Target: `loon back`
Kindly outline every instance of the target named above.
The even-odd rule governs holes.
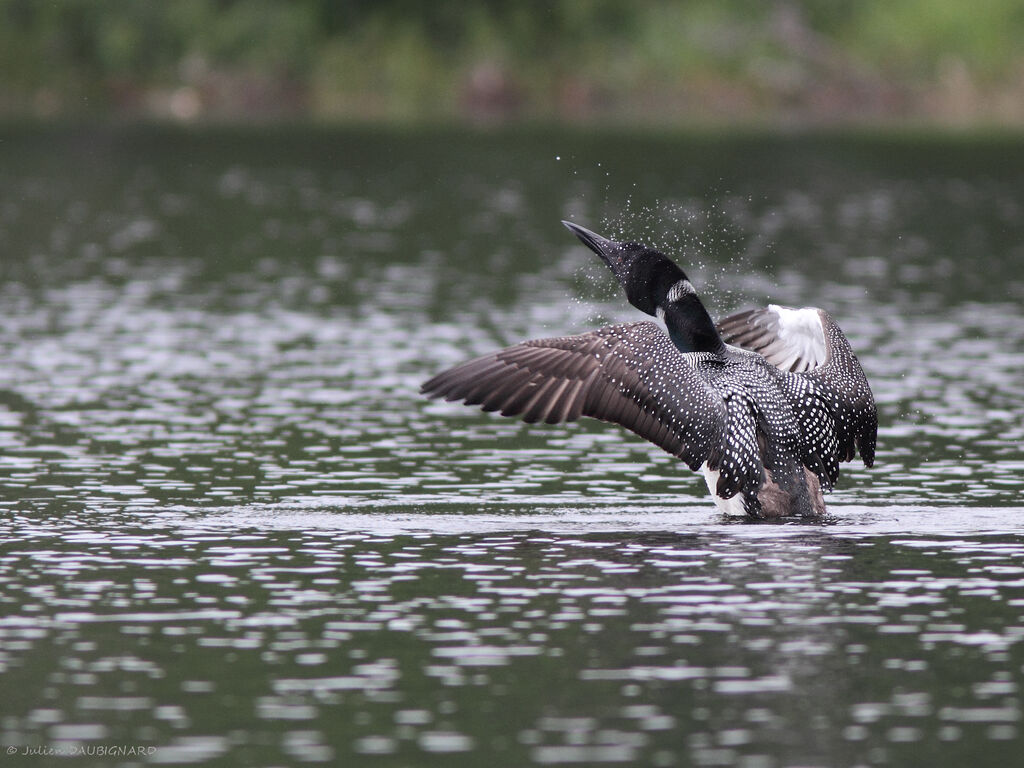
[[[421,386],[424,393],[533,422],[559,423],[587,416],[619,424],[683,460],[692,469],[702,471],[719,508],[764,518],[786,515],[820,516],[825,511],[821,488],[830,489],[838,476],[840,462],[853,459],[855,445],[869,467],[873,461],[877,420],[873,397],[858,362],[841,331],[828,314],[818,309],[793,310],[776,306],[731,315],[715,326],[682,270],[656,251],[636,243],[619,244],[570,223],[565,225],[608,264],[634,306],[665,321],[668,334],[652,321],[611,325],[579,335],[526,341],[469,361],[438,374]]]
[[[749,310],[731,315],[719,322],[718,327],[725,341],[761,355],[769,363],[782,371],[799,375],[787,380],[811,387],[817,396],[827,399],[828,408],[836,423],[836,437],[839,443],[837,455],[840,462],[853,460],[858,450],[866,467],[873,467],[878,425],[876,404],[866,376],[846,337],[830,315],[823,310],[811,307],[798,309],[769,304],[767,308]]]

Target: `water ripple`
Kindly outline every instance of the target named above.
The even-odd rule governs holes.
[[[748,766],[1013,764],[1020,744],[1020,676],[1024,639],[1024,442],[1023,199],[1003,157],[975,151],[963,169],[901,157],[891,167],[860,145],[695,148],[687,143],[581,141],[572,180],[489,136],[462,136],[449,148],[359,133],[265,147],[260,139],[142,135],[113,152],[87,137],[22,153],[26,139],[0,142],[3,200],[0,347],[0,662],[6,694],[0,708],[0,738],[8,749],[144,744],[158,763],[379,762],[383,765],[588,764]],[[528,427],[418,396],[419,382],[443,367],[521,338],[578,332],[607,321],[635,319],[602,271],[556,224],[569,214],[658,242],[678,253],[717,315],[764,300],[829,308],[851,339],[873,384],[881,415],[877,468],[845,468],[826,525],[753,526],[720,517],[699,480],[671,457],[605,424]],[[620,201],[606,172],[588,170],[587,151],[629,176]]]

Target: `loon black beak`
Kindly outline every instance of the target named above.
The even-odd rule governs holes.
[[[610,258],[621,248],[620,244],[599,235],[583,227],[568,221],[563,220],[562,223],[567,229],[578,237],[581,242],[597,254],[607,263],[611,266]]]

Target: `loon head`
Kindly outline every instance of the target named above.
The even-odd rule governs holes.
[[[658,251],[638,242],[615,242],[572,222],[562,221],[564,225],[604,261],[623,287],[630,303],[648,315],[656,315],[661,300],[665,299],[672,286],[683,280],[689,282],[682,270]]]
[[[603,260],[624,288],[628,301],[638,309],[648,314],[663,317],[674,344],[683,352],[707,351],[720,352],[724,350],[724,345],[711,319],[683,270],[663,254],[646,245],[635,242],[616,242],[571,222],[561,221],[564,225]]]

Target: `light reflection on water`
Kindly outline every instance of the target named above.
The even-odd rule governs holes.
[[[572,503],[612,493],[620,501],[677,496],[688,502],[705,498],[703,484],[671,458],[640,441],[595,424],[529,428],[442,403],[422,402],[415,393],[425,374],[501,343],[468,326],[415,325],[368,306],[363,312],[336,311],[327,316],[281,308],[225,315],[154,308],[118,289],[76,284],[47,299],[60,324],[14,316],[0,342],[7,363],[0,375],[2,483],[21,504],[132,502],[136,504],[300,501],[315,495],[370,497],[399,501],[407,494],[452,499],[513,500],[524,493]],[[1024,438],[1024,425],[1018,405],[1024,398],[1024,326],[1017,306],[997,304],[953,308],[940,317],[843,317],[869,371],[882,414],[878,467],[869,472],[850,464],[835,499],[865,502],[1017,504],[1024,484],[1019,447]],[[508,339],[586,329],[586,320],[558,325],[553,316],[528,317],[494,308],[489,315]]]
[[[1019,740],[1019,685],[1024,633],[1024,539],[1008,534],[865,532],[852,522],[829,527],[704,525],[672,530],[672,512],[588,522],[583,514],[515,515],[503,529],[492,519],[479,526],[470,514],[374,525],[375,515],[251,518],[242,512],[125,514],[111,510],[102,522],[89,513],[42,521],[30,515],[5,521],[0,575],[9,609],[0,623],[3,668],[9,683],[3,734],[10,745],[104,743],[142,739],[158,746],[157,762],[198,762],[224,754],[244,763],[252,743],[281,760],[346,761],[359,754],[389,757],[396,764],[492,754],[501,763],[792,764],[792,760],[902,764],[916,756],[956,761],[985,749],[995,760]]]
[[[0,662],[5,684],[0,730],[4,747],[142,744],[159,747],[147,760],[166,763],[360,762],[383,765],[576,764],[685,765],[867,765],[1007,763],[1019,752],[1024,596],[1024,421],[1023,222],[1024,198],[1003,154],[979,172],[937,169],[931,155],[892,170],[849,160],[849,147],[786,151],[837,173],[770,172],[772,152],[736,145],[737,159],[663,155],[658,168],[640,168],[612,142],[591,148],[632,197],[611,200],[609,177],[585,172],[564,180],[514,141],[496,155],[469,141],[465,156],[408,146],[410,138],[351,139],[367,152],[324,154],[316,139],[280,162],[266,160],[279,146],[178,138],[198,160],[183,166],[151,152],[145,131],[115,160],[100,147],[92,175],[44,171],[50,149],[7,154],[0,181],[23,194],[0,202],[0,245],[20,258],[0,262],[0,541]],[[820,303],[838,318],[868,371],[882,412],[877,468],[846,467],[826,525],[749,525],[717,515],[699,478],[656,448],[601,424],[530,428],[416,395],[427,374],[498,345],[635,317],[556,221],[567,215],[674,246],[718,314],[755,302]],[[434,182],[453,167],[470,168],[440,192]],[[639,179],[664,179],[645,193],[632,186]]]

